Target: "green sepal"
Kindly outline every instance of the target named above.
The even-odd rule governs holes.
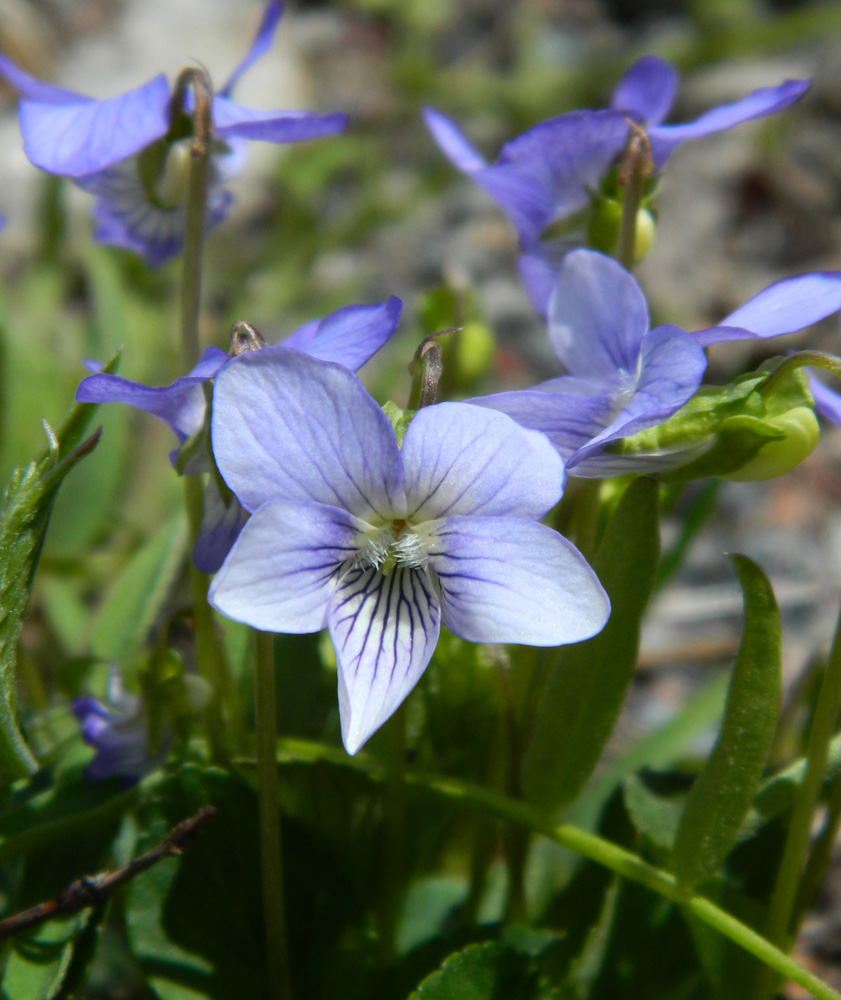
[[[387,401],[382,408],[394,428],[397,439],[398,447],[402,447],[405,436],[409,426],[417,411],[409,409],[404,410],[391,401]]]
[[[723,724],[717,743],[690,793],[674,843],[673,866],[680,884],[690,889],[715,873],[735,843],[760,784],[778,722],[782,692],[782,637],[779,613],[771,586],[760,568],[746,557],[737,555],[732,557],[740,578],[745,598],[745,624],[730,686]]]
[[[788,471],[809,455],[817,444],[819,433],[807,372],[800,368],[789,371],[781,378],[775,378],[773,370],[780,362],[776,359],[768,363],[772,367],[747,374],[722,387],[703,387],[686,405],[663,424],[617,442],[607,449],[614,453],[628,455],[686,454],[687,463],[662,474],[663,480],[676,482],[709,477],[748,480],[773,478]]]

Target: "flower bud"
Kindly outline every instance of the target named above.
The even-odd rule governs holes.
[[[588,225],[588,242],[590,247],[614,257],[618,249],[623,207],[621,201],[599,194],[593,202]],[[640,207],[637,213],[635,234],[634,255],[635,262],[642,260],[652,246],[656,230],[656,223],[653,215],[647,207]]]

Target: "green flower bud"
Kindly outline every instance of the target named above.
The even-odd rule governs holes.
[[[623,208],[622,202],[599,194],[593,200],[588,226],[587,234],[589,246],[608,255],[615,256],[618,247]],[[656,230],[656,222],[651,211],[643,206],[637,211],[634,250],[635,262],[639,262],[645,256],[652,246]]]
[[[806,371],[800,367],[771,382],[769,369],[751,373],[724,387],[703,387],[685,406],[662,425],[618,442],[613,450],[626,455],[636,454],[653,458],[663,456],[673,468],[663,474],[664,481],[682,481],[710,476],[737,481],[749,481],[773,478],[787,472],[805,459],[818,444],[819,430]],[[780,361],[776,359],[768,364],[775,367]],[[685,463],[678,465],[682,455]]]
[[[457,388],[467,388],[479,380],[491,367],[495,352],[495,339],[493,333],[487,325],[477,320],[471,320],[452,335],[449,345],[445,346],[445,364],[449,360],[446,356],[450,347],[452,354],[452,367],[448,369]]]

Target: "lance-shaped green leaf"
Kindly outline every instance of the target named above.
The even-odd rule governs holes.
[[[551,814],[574,799],[593,772],[623,704],[636,665],[641,617],[654,587],[659,557],[658,508],[658,483],[642,477],[630,484],[609,522],[593,565],[611,600],[612,614],[603,632],[586,642],[559,649],[552,666],[524,764],[523,781],[527,799],[541,809]]]
[[[779,717],[781,694],[781,627],[779,613],[771,586],[761,569],[747,557],[736,555],[733,559],[744,591],[745,621],[742,639],[730,686],[723,724],[717,743],[690,793],[677,835],[673,853],[673,868],[680,882],[687,887],[693,887],[715,872],[735,843],[741,826],[759,787]]]
[[[60,484],[73,466],[95,447],[99,439],[98,432],[86,441],[79,443],[95,407],[89,404],[76,404],[56,434],[45,424],[50,446],[43,456],[26,467],[14,470],[0,502],[0,786],[33,772],[37,765],[18,728],[16,686],[17,645],[54,500]],[[114,357],[110,367],[117,365]]]

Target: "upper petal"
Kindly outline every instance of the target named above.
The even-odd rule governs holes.
[[[347,115],[340,113],[317,114],[305,111],[269,111],[252,108],[238,104],[218,94],[213,100],[214,133],[221,138],[236,137],[278,143],[297,142],[336,133],[344,129],[347,124]]]
[[[469,175],[487,166],[487,162],[469,141],[456,123],[431,107],[424,107],[423,112],[424,121],[441,149],[456,167]]]
[[[787,107],[804,95],[811,85],[811,80],[788,80],[777,86],[757,89],[741,100],[709,110],[693,122],[680,125],[660,125],[651,129],[649,133],[653,157],[658,168],[662,166],[674,150],[684,141],[726,130],[748,120],[774,113]]]
[[[545,525],[516,518],[485,517],[477,518],[455,517],[444,519],[437,528],[435,545],[430,549],[430,563],[441,583],[444,624],[466,640],[485,642],[511,642],[545,646],[579,642],[601,631],[610,613],[610,602],[590,565],[569,541]]]
[[[78,402],[95,403],[120,402],[139,408],[160,418],[175,432],[181,442],[199,431],[204,420],[206,405],[202,383],[211,379],[228,359],[223,350],[212,347],[206,349],[198,365],[186,376],[176,380],[168,386],[154,387],[131,381],[119,376],[103,373],[93,375],[83,380],[78,387],[76,398]]]
[[[233,88],[242,75],[260,58],[269,51],[272,45],[277,27],[283,12],[283,4],[275,0],[270,0],[266,7],[254,41],[245,56],[234,70],[220,93],[224,96],[229,96]]]
[[[167,132],[170,89],[166,76],[160,75],[147,83],[127,93],[103,100],[84,99],[76,103],[47,103],[42,101],[24,100],[20,102],[20,122],[25,152],[32,163],[49,172],[61,175],[75,177],[101,170],[137,153]]]
[[[772,337],[798,331],[824,318],[841,309],[841,270],[808,273],[775,282],[725,318],[716,326],[691,334],[704,347],[714,343],[745,339]]]
[[[607,388],[636,375],[643,339],[649,330],[649,318],[646,300],[640,287],[632,275],[613,259],[594,251],[581,249],[567,254],[560,266],[548,313],[549,337],[556,354],[570,374],[599,380]]]
[[[432,656],[440,631],[440,602],[430,574],[426,570],[397,567],[387,577],[373,568],[350,569],[341,580],[331,599],[328,623],[338,659],[340,708],[343,741],[348,753],[354,754],[393,713],[415,686]]]
[[[657,126],[664,120],[671,108],[676,94],[679,79],[677,71],[671,64],[654,55],[648,55],[637,61],[625,74],[615,90],[611,103],[611,108],[628,115],[636,121]]]
[[[421,409],[413,419],[405,436],[402,451],[406,480],[407,516],[417,521],[464,514],[500,515],[504,514],[540,518],[561,498],[565,479],[562,460],[545,436],[520,426],[503,413],[462,403],[443,403]]]
[[[338,506],[365,519],[385,520],[402,516],[405,506],[402,465],[394,431],[387,417],[354,375],[345,368],[278,345],[242,355],[223,367],[215,381],[212,426],[213,449],[221,474],[246,508],[252,511],[271,499],[309,500]]]
[[[321,504],[277,501],[260,508],[247,522],[210,588],[208,601],[226,616],[265,631],[297,634],[318,631],[326,625],[329,600],[335,587],[341,565],[352,558],[359,550],[360,522],[344,510]]]
[[[362,367],[393,335],[399,323],[403,307],[401,300],[392,296],[388,301],[372,305],[354,305],[342,308],[322,319],[313,321],[300,328],[284,340],[281,346],[297,350],[319,359],[334,362],[355,371]]]

